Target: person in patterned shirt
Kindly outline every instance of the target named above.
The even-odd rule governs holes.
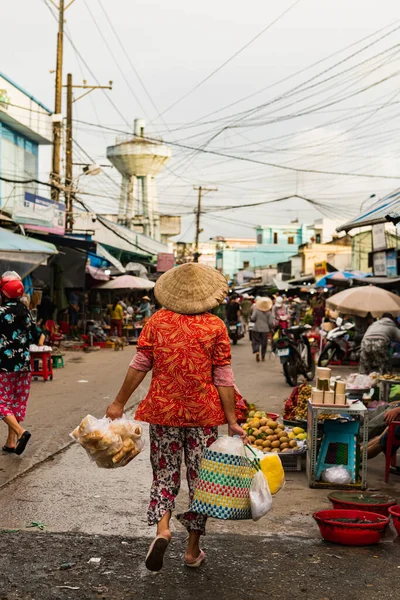
[[[39,342],[39,335],[29,310],[21,300],[24,293],[24,287],[18,274],[14,272],[5,272],[0,280],[1,305],[0,310],[0,419],[8,425],[8,434],[6,442],[2,448],[3,452],[12,453],[19,455],[23,453],[30,438],[31,434],[22,427],[20,423],[24,420],[31,382],[31,373],[29,348],[30,344]]]
[[[204,450],[218,438],[218,426],[228,423],[231,434],[237,434],[246,442],[246,434],[237,421],[237,402],[231,363],[230,342],[224,322],[209,312],[225,299],[227,292],[227,282],[217,270],[195,263],[188,263],[170,270],[159,278],[154,290],[157,301],[163,307],[153,315],[143,329],[138,342],[137,353],[131,364],[123,384],[113,403],[107,409],[107,416],[113,419],[120,418],[127,401],[152,368],[152,378],[148,394],[138,407],[135,418],[150,424],[150,449],[153,478],[148,515],[148,525],[157,525],[157,536],[151,545],[146,560],[146,567],[153,572],[162,569],[164,554],[171,540],[170,519],[180,487],[182,456],[185,458],[190,504],[192,501]],[[200,536],[205,534],[206,517],[189,510],[176,517],[189,533],[189,537],[184,562],[187,567],[199,567],[206,557],[200,546]]]

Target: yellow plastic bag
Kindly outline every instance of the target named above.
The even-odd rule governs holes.
[[[264,455],[260,462],[261,469],[268,482],[271,494],[273,495],[277,493],[284,486],[285,480],[285,476],[283,467],[279,456],[275,453],[269,453]]]

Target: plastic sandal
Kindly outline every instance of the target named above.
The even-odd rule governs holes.
[[[146,557],[145,565],[148,570],[155,572],[162,570],[165,552],[170,542],[171,541],[161,535],[160,535],[155,538],[150,547],[148,553]]]
[[[196,560],[194,561],[189,562],[185,560],[185,566],[189,567],[190,568],[197,568],[201,566],[201,565],[204,561],[206,557],[206,556],[203,550],[202,551],[201,549],[200,554]]]
[[[20,455],[23,453],[29,440],[31,436],[31,432],[25,431],[18,440],[17,443],[15,450],[15,454]]]
[[[2,451],[6,453],[15,453],[15,448],[13,447],[9,447],[5,445],[2,447]]]

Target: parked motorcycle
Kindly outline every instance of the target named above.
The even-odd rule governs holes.
[[[244,337],[244,331],[243,324],[240,322],[231,322],[227,325],[229,337],[232,341],[233,345],[236,345],[238,341]]]
[[[340,317],[336,321],[337,327],[327,333],[326,336],[327,341],[320,355],[317,366],[326,367],[333,361],[344,362],[359,362],[360,357],[362,336],[357,336],[353,339],[350,339],[349,332],[355,327],[353,323],[349,322],[345,322]]]
[[[312,381],[315,375],[315,363],[312,356],[311,348],[307,333],[312,327],[308,325],[302,326],[294,326],[286,329],[274,344],[274,349],[275,353],[280,359],[283,369],[285,378],[288,384],[293,387],[298,385],[298,379],[301,374],[309,381]]]

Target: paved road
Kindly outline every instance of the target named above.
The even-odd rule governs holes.
[[[270,538],[231,535],[206,537],[203,544],[208,559],[199,570],[189,570],[182,565],[182,557],[185,542],[182,536],[174,539],[168,552],[163,572],[155,574],[146,571],[143,561],[148,545],[145,539],[128,539],[117,536],[110,538],[87,536],[80,534],[45,534],[3,533],[0,538],[0,597],[5,600],[95,600],[186,600],[191,597],[197,600],[258,600],[269,598],[284,600],[381,600],[398,599],[398,569],[400,558],[400,545],[359,548],[340,547],[312,541],[303,541],[288,537]],[[100,564],[87,563],[92,558],[100,558]],[[64,571],[62,565],[71,567]]]
[[[25,454],[19,458],[15,456],[0,455],[0,487],[15,477],[56,453],[70,444],[69,434],[86,414],[91,413],[97,416],[102,416],[107,405],[115,394],[122,381],[132,356],[132,351],[127,348],[122,352],[115,352],[111,350],[103,350],[97,353],[87,354],[72,352],[67,353],[65,369],[55,370],[53,382],[33,381],[25,425],[33,434]],[[143,385],[135,394],[131,404],[137,403],[143,395],[147,386]],[[0,425],[0,434],[5,435],[6,429],[4,425]]]
[[[32,438],[25,454],[21,458],[0,455],[0,487],[12,479],[63,449],[70,443],[69,434],[86,414],[90,413],[96,416],[102,416],[107,405],[114,396],[122,382],[135,349],[125,348],[124,352],[115,352],[111,350],[103,350],[97,353],[87,354],[76,352],[67,352],[65,369],[55,370],[54,382],[33,381],[25,425],[32,433]],[[242,340],[238,346],[232,349],[234,366],[237,377],[237,383],[245,396],[263,406],[267,405],[273,410],[279,410],[283,398],[290,388],[285,384],[276,359],[271,359],[259,364],[252,360],[249,342]],[[149,383],[148,377],[134,395],[129,406],[135,406],[144,395]]]

